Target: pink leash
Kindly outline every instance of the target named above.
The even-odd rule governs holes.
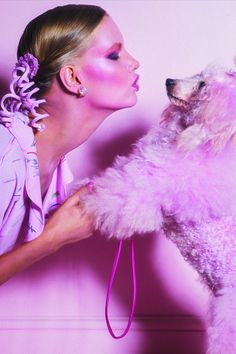
[[[123,338],[128,332],[130,328],[132,321],[134,313],[136,302],[136,272],[135,259],[134,244],[134,240],[132,239],[131,243],[132,265],[133,290],[133,299],[131,311],[129,317],[128,323],[126,328],[122,334],[118,336],[114,334],[113,330],[110,323],[108,313],[108,309],[110,298],[111,289],[112,287],[115,275],[117,269],[120,256],[123,242],[124,241],[120,240],[118,249],[114,262],[108,288],[106,299],[105,309],[105,313],[106,321],[109,332],[113,338],[118,339]]]

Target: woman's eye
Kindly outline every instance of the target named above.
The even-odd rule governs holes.
[[[119,52],[113,52],[109,54],[108,57],[109,59],[113,60],[117,60],[121,57],[120,56]]]

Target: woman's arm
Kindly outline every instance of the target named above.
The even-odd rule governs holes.
[[[25,269],[34,263],[58,250],[63,246],[70,243],[75,243],[92,235],[94,229],[93,224],[93,217],[85,213],[82,206],[80,204],[80,197],[89,191],[87,187],[83,187],[76,193],[67,199],[64,203],[54,214],[48,221],[43,231],[39,237],[32,241],[24,244],[1,256],[0,257],[0,284],[2,284],[17,273]]]

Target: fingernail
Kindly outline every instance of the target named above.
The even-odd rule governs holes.
[[[94,183],[91,181],[87,183],[86,186],[88,188],[89,192],[92,192],[94,189]]]

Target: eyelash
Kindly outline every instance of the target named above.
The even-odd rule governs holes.
[[[119,52],[113,52],[109,54],[108,57],[109,59],[113,60],[117,60],[121,57],[120,56]]]

